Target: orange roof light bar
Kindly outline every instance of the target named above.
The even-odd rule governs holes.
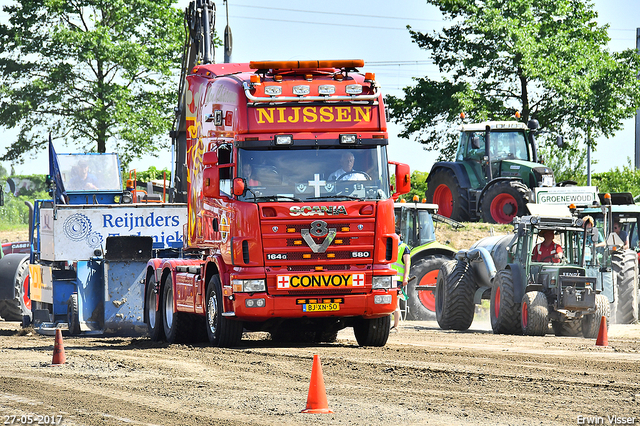
[[[364,66],[364,60],[309,60],[307,61],[251,61],[249,64],[250,69],[289,69],[312,68],[358,68]]]

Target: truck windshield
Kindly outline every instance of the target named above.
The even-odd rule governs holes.
[[[237,174],[246,180],[248,187],[246,194],[238,199],[246,201],[295,201],[345,199],[377,200],[390,198],[387,158],[385,146],[374,146],[343,149],[314,147],[298,149],[267,150],[253,149],[238,149]]]
[[[117,155],[113,153],[105,154],[58,154],[57,157],[65,190],[68,192],[104,192],[122,191],[122,185],[120,175],[119,161]]]

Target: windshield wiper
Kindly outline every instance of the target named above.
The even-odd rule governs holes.
[[[291,201],[300,202],[302,201],[298,198],[289,196],[281,195],[272,195],[268,196],[258,196],[254,197],[254,201],[256,202],[265,201],[273,201],[277,202],[282,201]]]
[[[355,196],[347,195],[323,195],[325,196],[311,197],[307,197],[306,200],[312,200],[331,199],[343,199],[360,200],[364,200],[363,198]]]

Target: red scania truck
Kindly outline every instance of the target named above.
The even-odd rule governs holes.
[[[188,341],[206,335],[212,344],[225,347],[238,345],[244,331],[269,331],[274,340],[285,342],[332,342],[340,329],[352,326],[359,345],[384,346],[389,335],[390,315],[398,303],[394,272],[389,265],[397,258],[398,237],[394,231],[394,197],[409,191],[409,167],[395,162],[396,186],[391,188],[386,147],[388,140],[383,100],[374,75],[357,71],[365,64],[361,60],[257,62],[232,64],[209,64],[207,43],[199,49],[197,35],[192,37],[183,66],[184,78],[173,138],[177,154],[175,180],[176,200],[188,202],[188,217],[184,232],[184,248],[181,258],[152,259],[148,264],[145,292],[145,319],[152,339],[171,342]],[[197,14],[207,15],[193,8],[187,10],[187,21]]]

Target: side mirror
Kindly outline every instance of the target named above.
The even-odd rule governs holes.
[[[407,164],[390,161],[389,164],[394,164],[396,167],[395,173],[396,181],[396,191],[391,195],[394,200],[398,198],[398,196],[410,192],[411,188],[410,175],[410,168]]]
[[[477,135],[473,135],[471,138],[471,144],[473,149],[478,149],[481,147],[480,144],[480,140],[478,136]]]
[[[207,166],[203,171],[203,195],[207,197],[212,197],[216,198],[220,196],[219,179],[219,171],[218,167],[214,166]]]
[[[563,141],[563,137],[562,135],[558,135],[556,139],[556,143],[559,148],[562,148],[564,144]]]
[[[203,165],[206,166],[210,166],[217,165],[218,163],[218,156],[216,151],[210,151],[203,154]]]
[[[233,181],[233,195],[238,196],[244,196],[247,190],[246,185],[246,183],[244,179],[240,177],[236,177]]]
[[[538,120],[534,119],[530,119],[528,123],[528,128],[531,130],[536,130],[539,128],[539,124]]]

